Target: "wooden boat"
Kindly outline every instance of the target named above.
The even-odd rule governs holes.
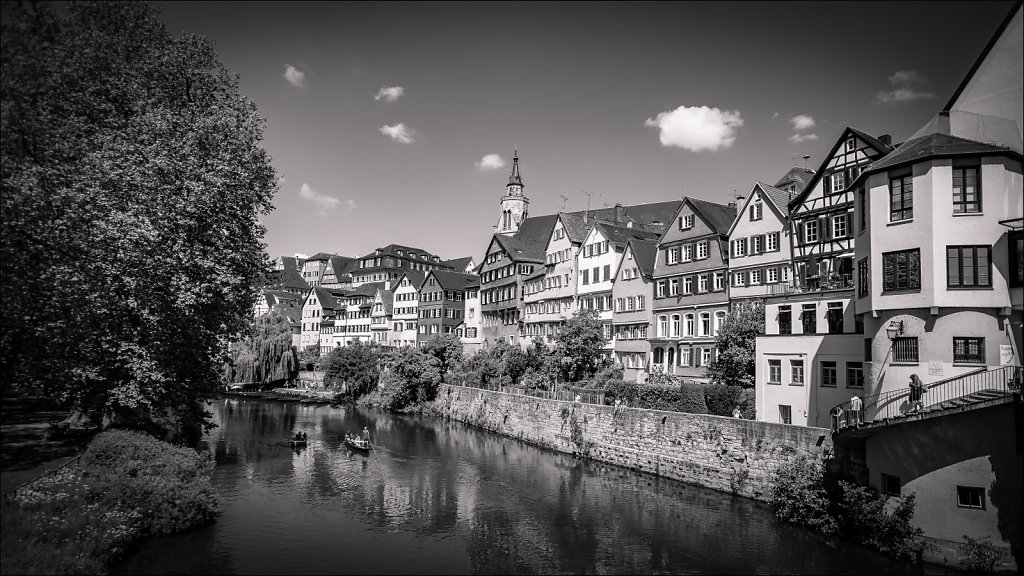
[[[372,449],[372,445],[368,440],[355,436],[349,436],[344,439],[345,445],[352,449],[364,452],[368,452]]]
[[[290,443],[292,447],[303,447],[307,445],[307,439],[294,439],[294,438],[290,440]]]

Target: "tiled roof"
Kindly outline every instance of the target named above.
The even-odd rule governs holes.
[[[313,288],[313,290],[319,303],[322,308],[333,310],[338,308],[338,297],[344,296],[346,292],[341,290],[325,288],[318,286]]]
[[[660,235],[657,233],[637,228],[632,228],[624,226],[618,226],[606,223],[598,223],[596,226],[600,229],[605,238],[612,244],[616,245],[623,246],[632,239],[653,241],[657,241]]]
[[[892,152],[868,166],[864,173],[875,172],[903,164],[912,163],[930,157],[941,157],[966,156],[992,154],[1011,154],[1019,157],[1020,155],[1007,147],[993,145],[949,135],[937,133],[928,135],[905,142]]]
[[[392,288],[393,291],[401,282],[402,276],[407,277],[414,288],[417,290],[422,286],[426,276],[426,272],[415,270],[402,270],[402,275],[395,279],[395,283]]]
[[[393,301],[394,295],[391,290],[385,290],[381,289],[378,293],[381,299],[383,305],[384,311],[387,315],[391,315],[393,310]]]
[[[719,204],[695,198],[687,198],[693,208],[701,214],[715,232],[722,234],[727,234],[732,223],[735,219],[737,214],[737,210],[735,206],[731,206]]]
[[[268,306],[272,308],[276,305],[288,302],[297,302],[302,300],[303,298],[295,293],[281,290],[267,290],[263,290],[263,294],[266,299]]]
[[[305,261],[317,261],[322,260],[326,261],[332,256],[334,256],[334,254],[320,252],[309,258]]]
[[[446,290],[463,290],[474,285],[474,282],[478,282],[478,278],[476,275],[456,272],[437,270],[429,272],[435,277],[439,285]]]
[[[284,269],[272,271],[272,274],[268,274],[267,283],[270,288],[277,289],[290,289],[303,292],[307,292],[310,286],[302,277],[297,270],[286,265]]]
[[[796,193],[792,193],[761,182],[756,182],[756,184],[771,200],[784,216],[788,216],[790,212],[788,205],[791,198],[796,196]]]
[[[399,251],[403,252],[402,256],[408,257],[410,253],[416,254],[416,261],[430,262],[443,265],[443,261],[437,256],[423,249],[396,244],[390,244],[384,247],[376,249],[375,251],[365,255],[361,258],[368,258],[384,256],[398,256]],[[420,257],[424,254],[428,257],[426,260]],[[438,258],[438,262],[434,262],[434,258]]]
[[[472,257],[464,257],[445,261],[442,261],[442,264],[449,266],[455,271],[459,272],[463,272],[473,259]]]
[[[339,256],[330,256],[330,265],[336,276],[339,277],[344,274],[352,271],[358,265],[358,258]]]
[[[775,183],[774,187],[781,187],[786,184],[792,183],[796,184],[796,192],[799,193],[804,189],[813,177],[814,171],[804,167],[793,167],[781,178]]]
[[[633,257],[641,273],[648,279],[652,278],[657,252],[657,243],[634,239],[630,241],[630,246],[633,252]]]

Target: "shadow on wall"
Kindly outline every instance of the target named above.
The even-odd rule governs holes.
[[[972,460],[987,462],[991,467],[993,477],[987,491],[990,502],[997,512],[999,537],[1009,545],[1018,566],[1024,565],[1020,526],[1024,509],[1021,488],[1024,484],[1024,457],[1017,452],[1024,408],[1019,400],[1012,402],[889,427],[868,440],[866,447],[869,464],[874,468],[879,463],[885,463],[898,473],[903,484],[924,478],[926,487],[933,489],[944,483],[956,481],[956,477],[937,474],[932,478],[925,478],[932,474]]]

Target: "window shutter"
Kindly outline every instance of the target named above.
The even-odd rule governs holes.
[[[749,253],[748,244],[748,240],[747,238],[743,238],[739,240],[742,244],[744,248],[743,253],[744,251],[744,255]]]
[[[846,226],[847,236],[853,236],[853,212],[847,212],[846,217]]]
[[[831,239],[831,218],[827,216],[819,219],[819,239],[823,241]]]
[[[760,234],[760,253],[763,253],[767,251],[767,236],[766,234],[762,234],[761,236]]]
[[[806,223],[799,223],[799,222],[795,225],[797,237],[797,243],[801,245],[805,243],[805,230],[804,230]]]

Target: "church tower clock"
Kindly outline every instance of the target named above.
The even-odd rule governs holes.
[[[501,199],[501,215],[496,229],[496,233],[511,235],[517,232],[523,220],[527,219],[529,200],[523,193],[524,187],[518,168],[518,152],[514,151],[513,165],[506,188],[506,193]]]

